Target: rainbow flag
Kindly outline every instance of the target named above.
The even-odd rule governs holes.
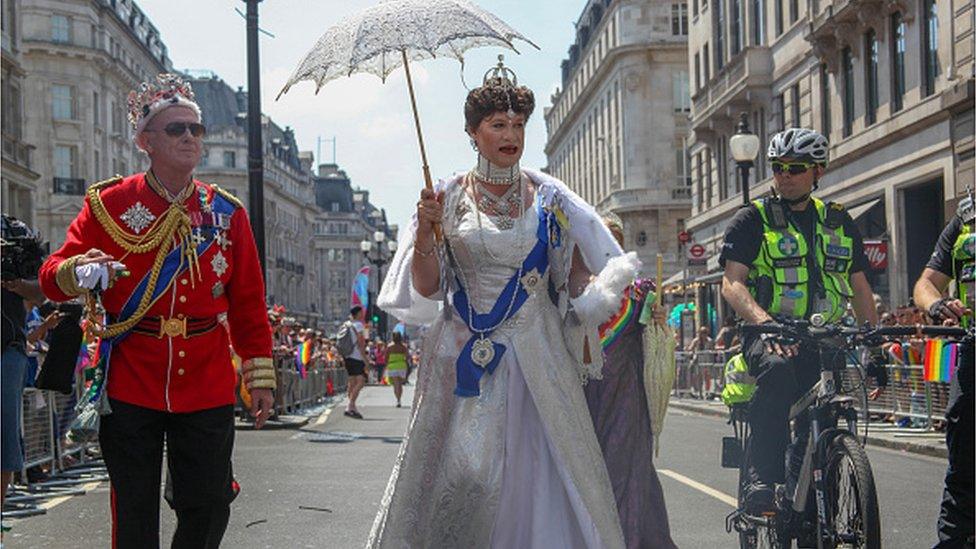
[[[928,382],[949,382],[954,374],[954,369],[958,356],[958,344],[947,343],[939,339],[933,339],[926,342],[924,355],[923,370],[924,380]]]
[[[629,295],[622,300],[621,307],[613,317],[599,328],[599,333],[601,341],[601,347],[605,350],[613,344],[626,327],[633,316],[635,309],[634,301]]]
[[[301,378],[305,379],[307,375],[306,366],[311,362],[312,348],[311,341],[308,340],[301,343],[296,350],[296,369],[300,375]]]

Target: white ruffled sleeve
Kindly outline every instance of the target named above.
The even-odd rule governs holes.
[[[420,294],[414,287],[412,279],[412,265],[418,221],[415,213],[407,227],[400,230],[397,250],[386,274],[376,303],[381,309],[408,325],[427,325],[437,318],[445,299],[444,285],[446,276],[444,255],[439,248],[441,269],[441,289],[428,298]],[[435,191],[441,192],[448,187],[449,182],[441,181],[435,187]]]

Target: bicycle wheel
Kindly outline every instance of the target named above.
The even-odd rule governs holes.
[[[827,450],[825,473],[826,505],[828,520],[833,526],[836,543],[833,547],[848,548],[881,549],[881,535],[880,518],[875,485],[871,468],[867,455],[855,436],[847,431],[833,438]]]

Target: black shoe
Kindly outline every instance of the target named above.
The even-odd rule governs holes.
[[[352,411],[348,414],[352,417],[356,419],[364,419],[364,417],[357,411]]]
[[[764,513],[772,512],[776,510],[774,499],[775,495],[774,490],[767,484],[761,481],[755,481],[745,487],[744,503],[746,512],[753,515],[760,515]]]
[[[348,417],[355,417],[353,412],[349,410],[345,410],[347,411],[344,411],[344,415]]]
[[[401,408],[402,406],[400,402],[397,402],[396,407],[397,408]]]

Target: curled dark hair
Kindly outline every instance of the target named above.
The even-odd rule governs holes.
[[[496,81],[489,81],[488,84],[472,89],[469,93],[465,102],[464,111],[466,129],[472,131],[476,129],[482,120],[497,112],[506,112],[510,109],[516,113],[523,114],[528,120],[534,109],[534,94],[530,89],[524,86],[515,87],[505,86]]]

